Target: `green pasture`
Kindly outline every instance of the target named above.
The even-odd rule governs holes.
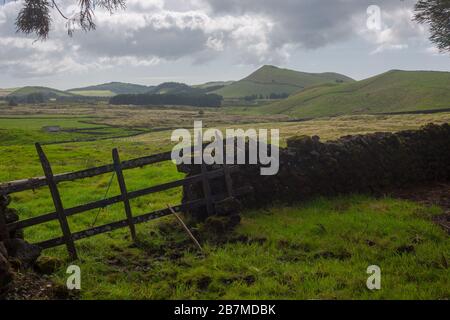
[[[75,263],[81,267],[82,275],[81,299],[450,299],[448,263],[450,256],[450,241],[447,234],[431,221],[433,217],[443,213],[442,209],[387,197],[378,199],[364,195],[349,195],[330,199],[320,198],[307,202],[288,205],[280,203],[263,209],[244,212],[241,225],[220,242],[199,225],[200,240],[206,251],[206,256],[201,256],[172,216],[137,226],[139,243],[133,245],[127,228],[76,242],[80,260],[69,262],[65,246],[45,251],[44,255],[60,258],[63,266],[50,278],[62,285],[66,284],[66,266]],[[93,128],[101,126],[83,122],[96,119],[72,117],[26,117],[19,119],[0,118],[0,182],[43,175],[33,144],[37,141],[50,142],[79,138],[78,133],[45,133],[42,126],[58,125],[62,128]],[[170,150],[174,143],[170,142],[171,130],[144,134],[134,137],[45,145],[44,149],[56,174],[112,163],[111,150],[118,147],[122,161]],[[271,124],[280,128],[282,139],[297,134],[312,134],[317,131],[326,140],[350,133],[418,127],[431,119],[423,116],[405,116],[405,118],[341,118],[320,119],[315,122]],[[97,177],[59,184],[63,203],[66,208],[117,195],[119,191],[116,177],[107,174]],[[125,178],[130,191],[178,179],[183,177],[171,162],[163,163],[125,171]],[[47,188],[13,194],[11,206],[17,209],[22,220],[55,211]],[[70,228],[74,232],[126,218],[123,205],[118,204],[103,210],[95,210],[69,217]],[[131,201],[133,214],[139,215],[163,208],[168,204],[176,205],[181,201],[182,191],[178,188]],[[27,241],[36,242],[62,236],[57,221],[24,230]],[[371,291],[366,288],[367,268],[370,264],[380,266],[382,274],[381,290]],[[113,128],[119,131],[109,134],[130,133],[132,129]]]

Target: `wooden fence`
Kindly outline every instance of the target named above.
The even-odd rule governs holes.
[[[231,174],[238,171],[238,166],[228,166],[224,163],[223,168],[209,171],[203,162],[200,174],[135,191],[128,191],[122,171],[171,160],[171,152],[163,153],[121,162],[117,148],[112,150],[112,157],[113,163],[106,165],[69,173],[59,174],[54,174],[51,165],[40,144],[36,144],[36,148],[45,176],[0,184],[0,196],[48,186],[50,191],[55,209],[54,212],[15,222],[7,225],[8,230],[24,229],[58,219],[63,236],[37,243],[43,250],[65,244],[71,259],[77,260],[77,252],[74,241],[112,231],[120,228],[129,227],[132,239],[136,240],[135,225],[173,214],[170,209],[164,209],[133,217],[130,200],[147,195],[196,183],[202,183],[204,194],[203,198],[183,203],[173,207],[174,212],[180,212],[190,209],[206,207],[209,216],[214,214],[214,203],[230,197],[242,195],[251,191],[247,186],[233,190]],[[58,187],[58,183],[93,177],[112,172],[116,175],[120,189],[120,195],[115,196],[70,208],[65,208],[62,202]],[[72,233],[66,217],[96,209],[100,209],[123,201],[125,212],[125,219],[77,232]],[[226,185],[227,194],[213,195],[211,191],[210,180],[223,177]]]

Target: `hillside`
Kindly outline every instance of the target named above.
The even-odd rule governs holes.
[[[191,86],[194,88],[201,89],[205,92],[203,93],[208,93],[219,90],[234,83],[234,81],[211,81],[213,82],[208,82],[203,84]]]
[[[301,72],[285,69],[278,68],[273,66],[264,66],[247,77],[239,81],[233,83],[221,89],[214,91],[214,93],[221,95],[225,98],[240,98],[255,95],[261,95],[265,97],[271,94],[290,94],[314,85],[326,83],[349,82],[354,80],[341,74],[331,73],[322,73],[318,74]]]
[[[152,89],[152,87],[147,86],[128,83],[115,82],[108,83],[97,85],[80,88],[70,89],[68,92],[84,96],[91,96],[104,97],[113,96],[119,94],[140,94],[145,93]]]
[[[318,86],[310,88],[286,99],[260,108],[260,112],[267,114],[285,114],[297,117],[305,118],[351,114],[387,113],[442,109],[450,108],[450,72],[414,71],[405,71],[393,70],[383,74],[357,82],[340,84]]]
[[[40,94],[45,98],[47,99],[63,97],[72,97],[76,96],[75,94],[68,92],[62,91],[55,89],[46,87],[34,86],[27,86],[18,89],[8,94],[9,97],[23,97],[27,96],[31,94]]]
[[[183,83],[171,82],[167,82],[159,85],[147,91],[147,93],[154,94],[200,94],[204,92],[203,89],[199,88],[195,88]]]

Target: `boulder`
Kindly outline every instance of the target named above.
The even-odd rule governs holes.
[[[7,224],[15,222],[19,220],[19,216],[16,210],[14,209],[9,208],[5,208],[3,212],[5,221]]]
[[[12,281],[13,277],[13,273],[11,269],[11,266],[7,258],[8,257],[4,255],[4,252],[0,251],[0,295],[4,292],[8,284]]]
[[[225,199],[216,203],[215,202],[215,206],[216,214],[222,216],[226,216],[235,214],[239,213],[241,208],[241,203],[235,198],[231,197],[226,199]]]
[[[8,230],[6,226],[6,221],[2,210],[0,210],[0,241],[4,240],[9,238],[9,234]]]
[[[229,216],[211,216],[206,219],[202,228],[202,231],[211,233],[216,236],[222,236],[233,230],[240,223],[241,219],[240,215],[237,214]]]
[[[0,242],[0,255],[1,253],[4,257],[8,258],[8,253],[6,248],[3,242]]]
[[[59,259],[54,257],[44,256],[40,256],[36,261],[34,266],[35,268],[39,273],[48,275],[52,274],[58,270],[63,264],[62,260]]]
[[[36,259],[40,256],[41,252],[41,248],[35,245],[30,244],[25,241],[21,239],[6,239],[4,243],[10,257],[15,259],[19,261],[21,269],[25,269],[31,267],[35,263]]]

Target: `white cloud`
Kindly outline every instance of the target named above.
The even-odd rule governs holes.
[[[414,13],[412,9],[407,7],[390,10],[381,10],[381,29],[372,29],[364,28],[360,29],[359,34],[367,40],[375,45],[375,49],[370,53],[375,54],[388,50],[399,50],[408,49],[410,45],[419,42],[427,42],[427,31],[423,26],[416,24],[413,20]]]
[[[372,46],[373,53],[407,48],[411,45],[426,38],[426,30],[411,21],[411,1],[406,5],[399,1],[381,1],[383,14],[383,28],[377,32],[366,30],[366,10],[373,0],[298,0],[294,1],[264,0],[127,0],[127,10],[111,14],[100,10],[96,12],[97,29],[92,33],[76,32],[73,38],[68,38],[64,19],[54,12],[53,27],[49,41],[36,43],[33,38],[15,34],[14,22],[22,1],[8,2],[0,8],[0,71],[25,76],[40,76],[68,72],[84,72],[92,70],[108,69],[115,65],[137,67],[153,66],[163,61],[171,61],[188,57],[194,63],[201,63],[225,54],[232,55],[238,63],[257,65],[264,63],[287,62],[293,50],[318,48],[362,35]],[[66,15],[76,14],[76,6],[60,1]]]

